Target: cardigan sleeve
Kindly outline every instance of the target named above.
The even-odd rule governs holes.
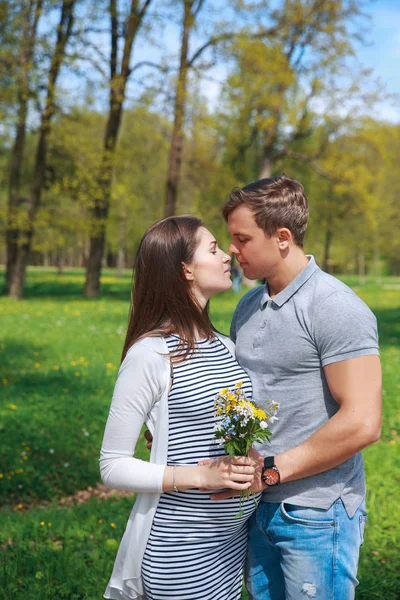
[[[162,362],[166,359],[151,348],[143,341],[131,346],[120,368],[115,386],[100,455],[100,472],[103,483],[110,488],[140,492],[162,492],[162,484],[165,465],[151,463],[138,459],[133,456],[142,427],[148,418],[149,413],[164,391],[163,386],[162,374],[165,367]]]

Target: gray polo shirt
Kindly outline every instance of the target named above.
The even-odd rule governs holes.
[[[271,300],[267,285],[254,288],[242,298],[233,316],[231,336],[236,343],[237,358],[252,379],[254,399],[261,408],[268,399],[279,402],[278,420],[271,425],[272,436],[270,445],[256,445],[256,449],[265,456],[279,454],[302,443],[327,422],[339,409],[329,390],[323,369],[326,365],[356,357],[379,354],[376,318],[365,303],[346,285],[324,272],[317,266],[313,257],[309,257],[309,263],[290,284]],[[354,515],[365,495],[365,481],[362,455],[358,453],[340,465],[325,472],[298,480],[281,484],[264,492],[263,502],[284,502],[302,506],[326,509],[340,497],[350,517]]]

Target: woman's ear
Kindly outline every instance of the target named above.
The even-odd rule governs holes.
[[[192,266],[182,262],[182,268],[185,276],[188,281],[194,281],[194,271]]]

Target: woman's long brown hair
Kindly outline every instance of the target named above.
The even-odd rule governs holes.
[[[181,341],[174,356],[179,356],[179,360],[184,360],[195,347],[196,336],[209,339],[215,336],[208,312],[208,305],[203,309],[196,300],[191,288],[191,282],[186,279],[182,263],[190,264],[193,260],[194,255],[199,242],[199,231],[204,225],[200,219],[189,215],[180,215],[166,218],[152,225],[145,233],[140,243],[135,260],[130,312],[127,332],[122,354],[122,361],[131,346],[140,339],[146,336],[166,335],[172,333],[178,335]]]

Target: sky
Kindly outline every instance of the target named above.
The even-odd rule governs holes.
[[[372,68],[390,94],[399,94],[398,98],[381,104],[381,113],[376,117],[400,123],[400,0],[374,0],[367,12],[371,15],[370,43],[367,47],[358,47],[358,56],[363,66]]]

